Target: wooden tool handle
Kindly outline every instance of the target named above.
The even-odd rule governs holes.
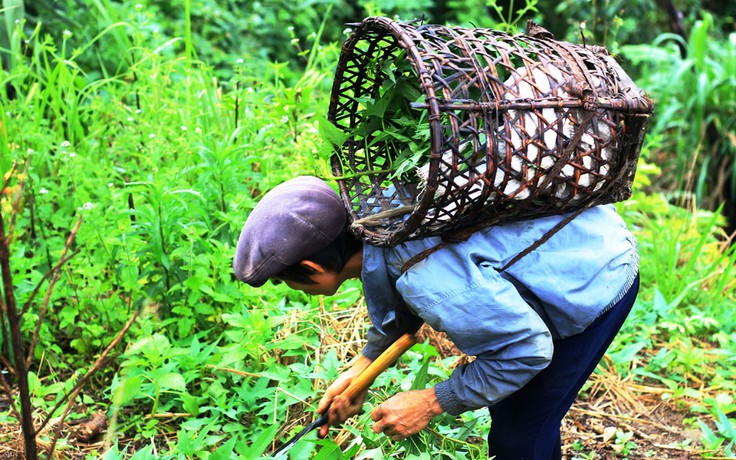
[[[406,333],[400,337],[390,346],[359,375],[353,379],[348,387],[343,391],[341,395],[346,396],[351,400],[357,395],[369,388],[378,376],[389,367],[402,355],[416,343],[416,340],[412,334]]]

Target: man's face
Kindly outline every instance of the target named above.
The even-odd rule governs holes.
[[[299,290],[307,294],[314,295],[333,295],[341,285],[342,281],[337,273],[329,271],[323,271],[312,274],[309,278],[315,283],[313,284],[308,284],[284,279],[274,278],[275,280],[286,283],[291,289]]]

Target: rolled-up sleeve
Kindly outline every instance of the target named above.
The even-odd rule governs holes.
[[[488,264],[463,264],[456,260],[443,260],[440,255],[430,264],[421,264],[402,275],[396,286],[403,299],[419,316],[436,330],[444,331],[462,352],[477,357],[473,362],[455,369],[450,378],[436,385],[435,391],[442,409],[453,415],[495,404],[523,386],[550,363],[553,351],[552,337],[545,323],[523,299],[513,285],[502,277]],[[463,271],[462,265],[471,269]]]

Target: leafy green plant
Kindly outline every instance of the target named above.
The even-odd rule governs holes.
[[[632,441],[634,433],[629,431],[625,432],[621,430],[616,430],[614,443],[613,445],[613,449],[616,453],[620,455],[627,456],[631,455],[637,448],[636,443]]]
[[[524,5],[520,5],[518,9],[514,9],[514,1],[512,0],[508,6],[508,8],[504,8],[497,0],[490,0],[486,2],[495,14],[497,16],[500,29],[508,33],[519,33],[518,23],[530,13],[538,13],[539,11],[537,7],[539,0],[526,0]]]
[[[705,398],[702,405],[696,405],[691,408],[693,412],[706,413],[711,415],[715,426],[715,430],[701,419],[697,421],[700,428],[703,433],[703,443],[707,450],[714,451],[723,450],[726,456],[733,457],[736,451],[736,419],[728,416],[736,411],[736,405],[732,396],[727,394],[720,394],[714,398]]]
[[[660,170],[644,160],[639,166],[632,199],[619,204],[618,208],[630,226],[635,230],[640,251],[642,284],[648,288],[639,296],[647,303],[642,324],[650,325],[656,329],[649,331],[651,335],[658,335],[670,329],[675,335],[683,334],[706,337],[719,330],[726,334],[730,333],[733,316],[730,311],[733,300],[724,294],[733,290],[732,276],[734,257],[734,248],[724,236],[722,229],[726,222],[720,213],[680,207],[669,203],[665,196],[647,193],[651,180]],[[646,159],[652,154],[652,150],[660,146],[657,135],[650,137],[643,150],[642,157]],[[701,306],[706,306],[710,314],[704,315]]]
[[[351,131],[349,136],[352,140],[361,144],[363,149],[367,151],[379,148],[386,153],[390,164],[382,167],[387,168],[386,172],[391,172],[391,178],[412,174],[417,165],[428,159],[430,146],[429,139],[429,126],[425,112],[412,108],[411,103],[423,101],[423,96],[417,85],[417,78],[412,66],[404,52],[398,52],[393,59],[383,60],[383,53],[377,53],[373,61],[367,66],[368,78],[382,82],[377,96],[358,98],[361,120]],[[337,145],[334,138],[325,139],[334,145],[339,158],[342,145]],[[350,161],[341,161],[349,170]],[[381,171],[368,171],[374,173]]]

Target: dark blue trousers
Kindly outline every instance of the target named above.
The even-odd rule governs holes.
[[[554,353],[551,363],[520,390],[489,409],[492,418],[489,436],[489,455],[499,460],[561,460],[561,440],[560,429],[561,421],[572,405],[579,391],[600,361],[631,310],[639,289],[638,276],[633,286],[617,304],[598,318],[583,332],[574,336],[554,342]]]

